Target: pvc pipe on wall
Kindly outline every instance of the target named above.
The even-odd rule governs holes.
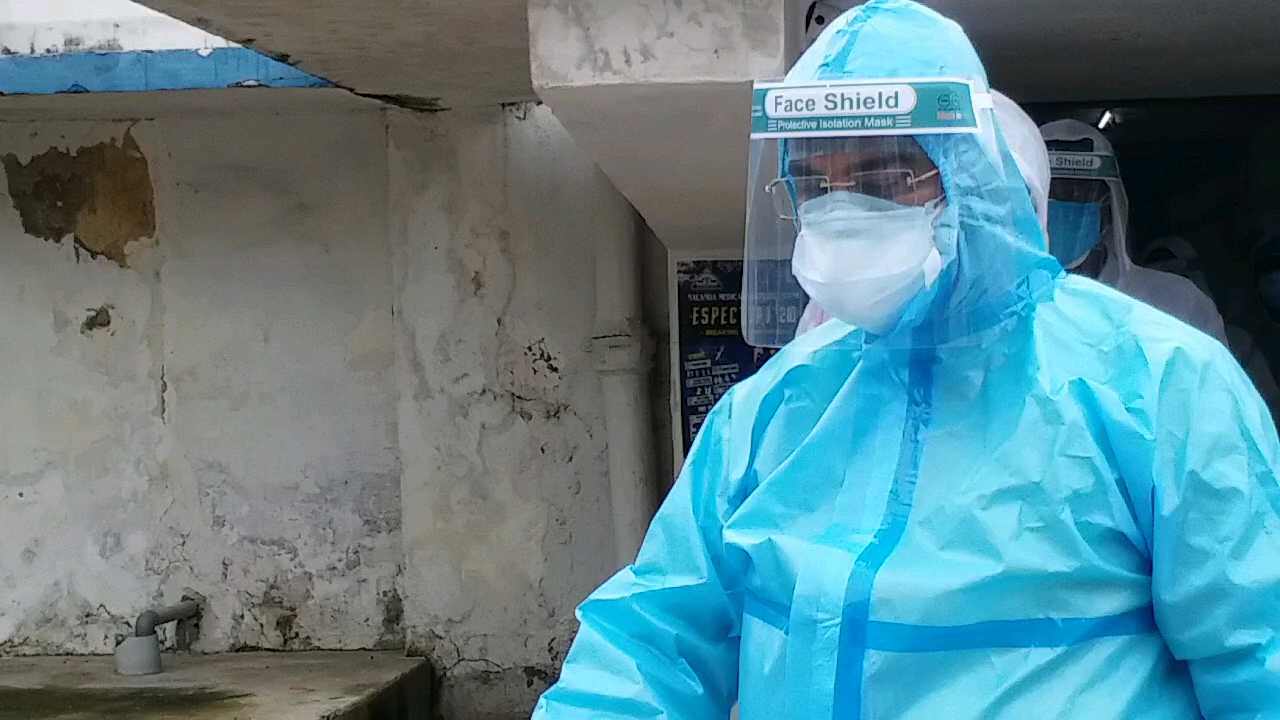
[[[634,209],[616,191],[602,173],[598,173],[601,185],[612,196],[594,204],[594,223],[602,231],[595,252],[597,314],[591,349],[602,386],[607,440],[612,522],[616,557],[621,566],[633,561],[658,504],[649,386],[653,346],[642,320],[642,225]]]
[[[171,621],[187,619],[196,615],[200,612],[200,607],[198,602],[194,600],[185,600],[174,605],[147,610],[140,614],[135,624],[135,636],[140,637],[155,635],[157,627]]]

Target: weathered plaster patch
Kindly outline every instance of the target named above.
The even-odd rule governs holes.
[[[124,50],[122,43],[116,38],[107,38],[91,41],[80,35],[68,34],[64,36],[61,51],[70,53],[81,52],[101,53],[108,52],[120,52]],[[58,52],[58,48],[49,48],[46,52]]]
[[[127,247],[131,242],[154,237],[156,225],[154,192],[148,162],[131,133],[127,130],[119,144],[114,139],[69,152],[59,148],[51,148],[23,163],[13,152],[1,158],[8,181],[8,190],[26,233],[58,244],[71,235],[77,248],[94,257],[106,257],[122,267],[127,266]]]
[[[6,640],[0,641],[0,657],[8,655],[64,655],[68,646],[86,647],[102,652],[107,651],[132,628],[130,618],[114,613],[102,604],[95,605],[78,593],[74,586],[58,581],[48,586],[37,609],[14,623],[10,632],[0,634]]]
[[[532,0],[529,4],[531,70],[536,88],[602,83],[687,82],[773,76],[781,60],[784,5],[776,0],[704,0],[696,4],[675,0],[636,0],[624,4],[608,0]]]
[[[381,626],[381,633],[375,646],[379,649],[403,648],[405,643],[403,624],[404,608],[403,600],[397,587],[380,592],[378,604],[382,613]]]
[[[82,335],[88,335],[97,330],[110,328],[112,322],[111,311],[115,307],[110,304],[105,304],[96,308],[91,308],[87,310],[88,314],[81,324],[80,328]]]

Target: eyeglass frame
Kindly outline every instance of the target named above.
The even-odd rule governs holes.
[[[823,175],[797,176],[786,176],[776,178],[765,186],[764,191],[773,198],[777,197],[776,186],[787,184],[787,200],[793,210],[789,215],[778,206],[778,200],[774,200],[774,210],[780,220],[798,221],[798,205],[793,188],[796,181],[807,180],[818,180],[825,181],[820,187],[827,193],[836,190],[854,188],[857,184],[856,178],[864,176],[891,174],[906,174],[908,187],[914,189],[915,185],[940,174],[940,169],[936,168],[917,177],[912,170],[906,168],[895,170],[877,170],[863,171],[852,174],[855,180],[848,182],[832,183],[829,176]],[[891,201],[891,198],[882,198]]]

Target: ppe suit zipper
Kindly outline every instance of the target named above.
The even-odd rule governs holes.
[[[923,452],[923,437],[932,419],[934,371],[937,354],[931,349],[921,348],[910,351],[907,385],[907,405],[899,453],[883,518],[871,541],[858,556],[847,584],[836,672],[833,720],[850,720],[861,717],[864,665],[871,596],[876,575],[901,539],[905,531],[919,476]]]

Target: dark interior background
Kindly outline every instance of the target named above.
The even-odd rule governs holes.
[[[1096,126],[1106,109],[1117,119],[1103,131],[1115,147],[1130,202],[1129,248],[1131,256],[1140,264],[1152,242],[1170,236],[1180,236],[1195,248],[1208,290],[1228,328],[1232,348],[1238,359],[1255,373],[1259,371],[1256,347],[1273,377],[1280,377],[1280,327],[1264,312],[1254,280],[1253,252],[1261,240],[1280,231],[1280,97],[1251,97],[1245,98],[1033,105],[1027,108],[1039,124],[1070,116]],[[1274,417],[1276,400],[1270,397]]]

